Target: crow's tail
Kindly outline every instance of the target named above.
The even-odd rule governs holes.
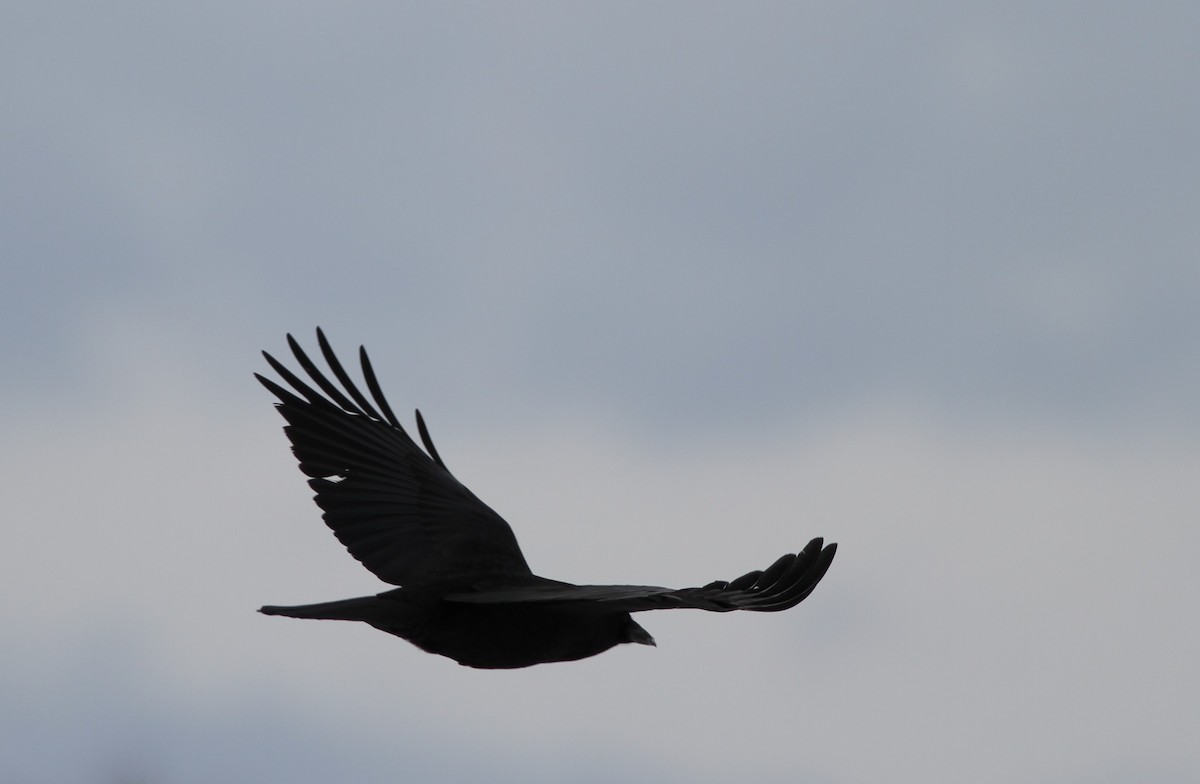
[[[262,606],[259,613],[297,618],[343,620],[372,622],[379,619],[386,608],[385,603],[376,596],[369,596],[314,604],[295,606]]]

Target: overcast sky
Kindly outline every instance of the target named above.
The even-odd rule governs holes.
[[[1200,11],[1194,3],[329,4],[274,2],[8,4],[0,25],[0,437],[7,537],[0,551],[0,780],[25,783],[394,782],[934,782],[1112,784],[1200,780],[1200,627],[1197,623],[1200,475]],[[253,380],[262,348],[284,358],[288,331],[310,347],[318,324],[346,356],[365,343],[397,412],[420,406],[451,469],[511,523],[535,571],[561,580],[691,585],[735,577],[821,535],[841,546],[828,577],[803,605],[782,615],[663,612],[639,616],[659,647],[626,646],[587,661],[508,672],[472,671],[363,626],[260,617],[255,608],[366,595],[386,588],[348,556],[319,520],[266,393]]]

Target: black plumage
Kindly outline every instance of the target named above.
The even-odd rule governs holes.
[[[269,615],[360,621],[405,639],[425,650],[476,668],[510,668],[587,658],[621,643],[655,644],[653,639],[629,613],[655,609],[692,608],[720,612],[743,610],[771,612],[787,609],[802,601],[825,575],[837,548],[814,538],[801,552],[782,556],[767,569],[699,587],[679,589],[630,585],[576,585],[533,575],[508,524],[451,474],[432,442],[419,410],[415,416],[424,451],[411,439],[388,405],[365,350],[360,347],[360,360],[370,399],[358,389],[319,328],[316,337],[335,384],[288,335],[288,346],[316,389],[264,351],[265,358],[291,390],[256,373],[256,378],[280,400],[276,406],[287,422],[285,430],[328,526],[356,559],[383,581],[400,587],[377,595],[302,606],[264,606],[260,611]]]

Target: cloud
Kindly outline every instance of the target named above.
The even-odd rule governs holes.
[[[223,4],[17,10],[0,33],[0,95],[5,103],[0,215],[5,243],[0,429],[10,535],[0,555],[6,693],[24,708],[6,723],[22,755],[11,770],[34,780],[127,775],[227,778],[240,766],[265,778],[393,780],[398,771],[541,780],[617,778],[700,781],[781,775],[834,782],[974,777],[1071,782],[1112,770],[1194,774],[1190,609],[1200,377],[1193,95],[1197,60],[1190,5],[1163,6],[1158,13],[786,6],[742,13],[704,4],[627,10],[337,8]],[[397,411],[420,404],[451,467],[513,523],[533,565],[563,579],[691,584],[742,573],[819,534],[841,542],[839,560],[809,604],[777,618],[658,613],[645,620],[661,647],[497,677],[464,671],[365,628],[258,618],[256,605],[366,594],[379,587],[322,529],[253,372],[290,330],[307,341],[319,323],[344,354],[366,342]]]
[[[1036,769],[1052,780],[1069,780],[1097,758],[1195,766],[1182,730],[1197,696],[1185,686],[1198,636],[1181,618],[1192,579],[1195,444],[1163,435],[1087,442],[1039,433],[961,434],[884,413],[812,432],[781,432],[771,441],[718,438],[681,450],[651,446],[583,417],[438,439],[446,458],[470,486],[512,522],[535,568],[557,578],[689,585],[735,575],[823,533],[843,546],[829,578],[805,606],[779,616],[652,613],[643,620],[661,642],[658,650],[622,649],[583,663],[500,674],[465,670],[367,628],[263,619],[252,610],[263,601],[311,601],[372,592],[382,587],[346,555],[321,525],[264,401],[253,420],[237,420],[187,389],[156,392],[160,405],[139,405],[94,424],[67,416],[55,428],[9,430],[4,472],[20,491],[9,503],[15,528],[3,564],[6,595],[36,597],[5,612],[8,646],[9,689],[36,705],[14,771],[35,770],[56,726],[50,715],[116,716],[99,739],[56,762],[66,771],[129,762],[172,775],[177,770],[288,772],[304,782],[343,765],[370,780],[399,768],[479,772],[454,749],[471,748],[495,780],[590,780],[579,770],[657,770],[659,780],[718,781],[733,775],[777,776],[789,771],[828,781],[874,780],[891,770],[926,778],[955,776],[991,759],[985,781]],[[1154,724],[1130,728],[1128,715],[1158,716]]]

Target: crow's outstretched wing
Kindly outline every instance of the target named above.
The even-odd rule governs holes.
[[[589,608],[597,612],[633,612],[659,609],[690,608],[721,612],[740,610],[768,612],[784,610],[793,607],[809,595],[825,574],[836,552],[837,544],[824,545],[822,538],[814,538],[800,553],[784,555],[767,569],[748,573],[730,582],[716,581],[702,587],[674,589],[651,586],[605,585],[536,585],[506,589],[454,594],[444,597],[449,601],[477,604],[567,605],[582,610]]]
[[[464,586],[532,574],[509,525],[465,487],[448,470],[433,445],[419,410],[416,414],[419,433],[428,453],[421,450],[399,423],[383,395],[364,348],[360,350],[361,366],[371,399],[363,395],[337,359],[321,330],[316,330],[321,351],[340,387],[331,381],[304,352],[290,334],[287,341],[300,366],[320,391],[313,388],[264,351],[264,357],[294,392],[256,373],[257,379],[281,401],[276,406],[288,423],[285,430],[328,526],[356,559],[381,579],[392,584],[410,586],[452,580]]]

